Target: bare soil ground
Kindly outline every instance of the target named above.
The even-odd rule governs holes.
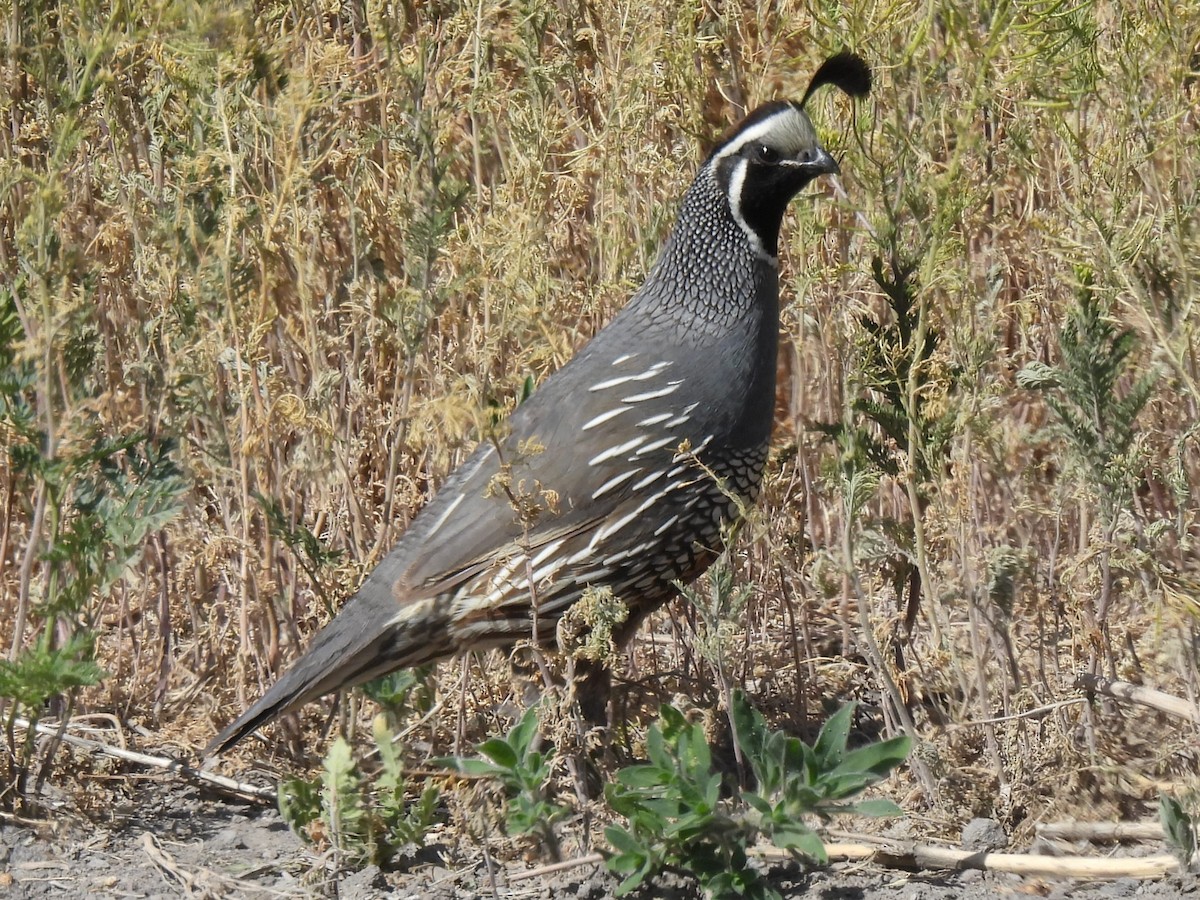
[[[436,840],[405,868],[387,872],[371,866],[356,872],[338,872],[329,856],[319,857],[290,832],[273,809],[234,802],[185,785],[157,780],[146,783],[128,810],[113,810],[117,821],[102,827],[75,825],[55,833],[29,826],[0,825],[0,895],[15,898],[75,897],[161,898],[180,897],[221,898],[231,897],[336,898],[355,900],[379,897],[448,900],[482,897],[598,900],[613,895],[618,882],[599,865],[589,864],[530,879],[512,878],[533,865],[492,860],[492,869],[479,848],[440,846]],[[979,871],[910,873],[861,864],[835,863],[825,870],[807,871],[795,864],[770,866],[772,883],[785,897],[802,896],[819,900],[978,900],[995,897],[1039,897],[1081,900],[1200,897],[1200,886],[1193,876],[1144,882],[1131,878],[1099,883],[1034,879]],[[699,898],[695,887],[679,879],[667,879],[633,896],[640,898]]]

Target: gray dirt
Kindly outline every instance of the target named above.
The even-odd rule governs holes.
[[[317,856],[286,828],[276,812],[216,797],[185,786],[153,782],[140,791],[136,803],[110,826],[72,826],[51,834],[48,830],[0,823],[0,895],[9,898],[112,897],[116,898],[335,897],[346,900],[381,897],[444,900],[489,897],[537,900],[596,900],[611,896],[618,882],[597,865],[580,866],[552,875],[509,883],[507,877],[527,867],[517,863],[497,864],[494,883],[481,854],[477,865],[440,863],[435,849],[406,871],[383,872],[374,866],[355,872],[336,873],[330,859]],[[1200,898],[1196,879],[1188,877],[1145,882],[1129,879],[1094,884],[1030,879],[976,872],[916,874],[857,864],[836,864],[822,871],[806,871],[795,864],[770,868],[771,883],[785,896],[824,900],[968,900],[1002,897],[1095,900]],[[633,896],[639,900],[689,900],[700,896],[689,883],[671,877]]]

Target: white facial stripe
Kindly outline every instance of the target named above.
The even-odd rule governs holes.
[[[778,130],[781,117],[787,115],[787,111],[782,111],[749,128],[732,141],[716,155],[716,159],[722,159],[737,155],[746,146],[751,143],[759,143],[774,131]]]
[[[729,200],[731,212],[734,219],[747,237],[751,247],[756,256],[772,265],[777,265],[776,257],[769,253],[762,244],[762,240],[744,217],[741,208],[741,201],[742,191],[749,165],[748,160],[742,159],[736,162],[729,181]]]

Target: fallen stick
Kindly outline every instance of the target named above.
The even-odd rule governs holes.
[[[204,783],[239,796],[274,802],[276,795],[275,789],[243,783],[230,778],[198,769],[178,760],[165,757],[153,756],[108,745],[101,742],[65,733],[60,738],[66,744],[98,754],[178,774],[187,779]],[[34,729],[41,734],[57,735],[58,727],[39,722]],[[32,726],[28,720],[18,718],[13,722],[17,727],[27,731]]]
[[[871,861],[884,867],[908,870],[977,870],[1009,873],[1025,876],[1090,880],[1112,880],[1128,877],[1144,879],[1158,878],[1180,870],[1177,858],[1170,854],[1141,857],[1112,858],[1054,857],[1032,854],[995,853],[959,850],[923,844],[887,842],[886,846],[849,842],[832,842],[824,845],[830,861]],[[559,872],[579,866],[600,864],[605,859],[601,853],[594,853],[546,866],[508,873],[507,879],[510,884]],[[750,852],[766,860],[789,860],[794,858],[790,852],[771,846],[756,846]]]
[[[927,845],[910,845],[897,850],[877,850],[875,861],[885,865],[912,866],[918,869],[940,869],[993,871],[1028,876],[1093,880],[1111,880],[1127,877],[1146,879],[1157,878],[1179,870],[1179,860],[1171,854],[1161,854],[1153,856],[1116,858],[1054,857],[1032,854],[997,853],[957,850]]]
[[[1161,823],[1153,821],[1143,822],[1063,822],[1039,824],[1035,826],[1035,835],[1046,839],[1069,840],[1084,840],[1096,842],[1123,842],[1163,840],[1165,836]]]
[[[1074,857],[1053,857],[1034,854],[997,853],[960,850],[924,844],[909,843],[880,846],[849,844],[826,844],[826,850],[831,860],[870,860],[885,867],[912,870],[959,870],[974,869],[1028,876],[1093,880],[1112,880],[1125,877],[1148,879],[1157,878],[1179,870],[1178,858],[1170,854],[1141,857],[1109,858]],[[790,856],[786,851],[764,847],[759,853],[767,859],[782,859]]]
[[[552,874],[581,866],[593,864],[601,864],[604,860],[604,856],[598,852],[587,855],[512,873],[507,874],[507,882],[512,883]]]
[[[1104,678],[1100,676],[1081,672],[1075,679],[1075,689],[1094,692],[1144,705],[1174,716],[1200,724],[1200,709],[1188,700],[1174,696],[1158,690],[1123,681]]]

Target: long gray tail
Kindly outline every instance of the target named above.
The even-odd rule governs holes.
[[[454,653],[444,617],[438,615],[434,601],[424,601],[402,606],[387,592],[366,591],[357,595],[315,636],[309,649],[260,699],[215,737],[204,750],[204,758],[224,752],[276,717],[306,703],[338,690],[354,686],[399,669],[448,657]]]

